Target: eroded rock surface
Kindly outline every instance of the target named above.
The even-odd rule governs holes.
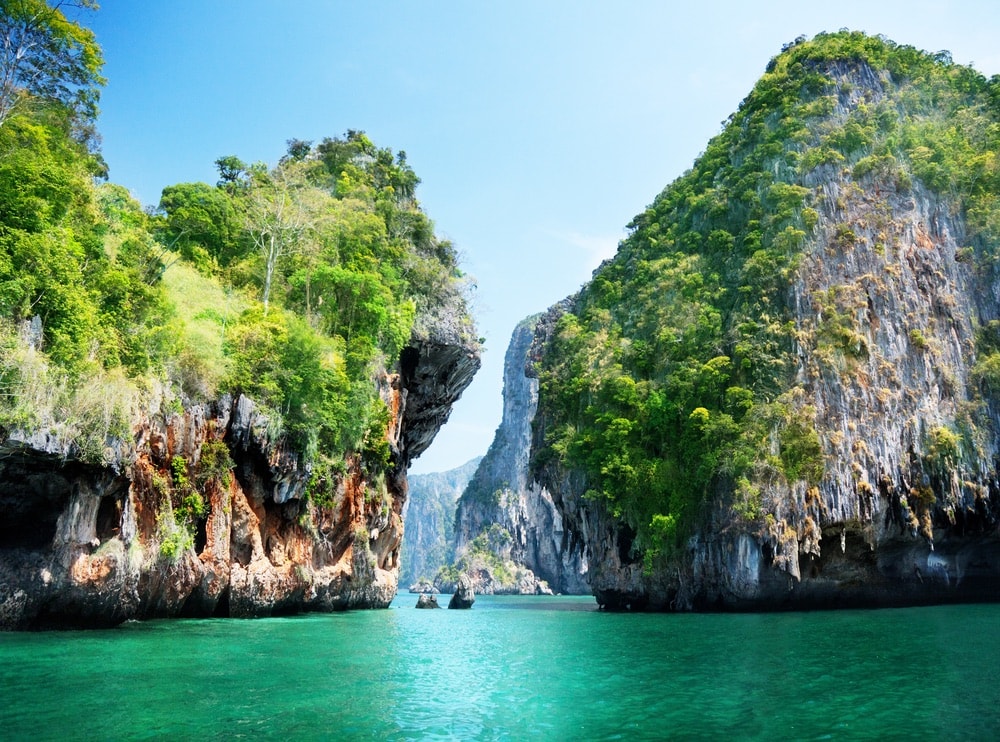
[[[248,397],[226,397],[213,404],[190,405],[181,413],[155,413],[133,423],[134,440],[111,442],[117,447],[112,466],[82,464],[59,440],[34,432],[0,431],[0,628],[115,625],[127,619],[174,616],[262,616],[303,611],[386,607],[395,596],[403,528],[401,514],[407,494],[406,466],[427,447],[479,366],[478,348],[456,341],[423,338],[404,351],[401,375],[384,374],[379,383],[381,393],[393,415],[388,431],[393,465],[382,481],[369,478],[356,460],[347,460],[332,502],[320,506],[304,496],[309,476],[298,453],[268,435],[268,423]],[[174,460],[182,459],[186,476],[204,500],[206,511],[191,541],[177,526],[173,512],[183,494],[174,478]],[[221,445],[233,463],[232,468],[206,470],[201,460],[204,451],[218,452]]]
[[[461,575],[456,585],[455,591],[449,602],[448,609],[471,609],[475,601],[475,596],[471,579],[466,575]]]
[[[436,595],[425,594],[421,594],[418,599],[415,607],[419,609],[440,609],[441,607],[438,602]]]

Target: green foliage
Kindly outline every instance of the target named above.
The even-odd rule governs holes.
[[[133,378],[166,377],[186,398],[209,399],[224,391],[245,392],[271,412],[275,430],[283,430],[313,459],[359,452],[373,470],[388,466],[388,444],[373,429],[388,422],[377,401],[373,374],[380,365],[392,366],[412,333],[419,307],[427,312],[444,303],[462,307],[460,279],[450,245],[437,241],[413,194],[417,180],[401,155],[375,148],[363,134],[352,132],[346,141],[326,140],[316,150],[298,141],[293,155],[271,170],[230,157],[219,158],[220,187],[191,182],[164,188],[158,215],[152,221],[121,187],[92,183],[100,164],[77,135],[77,119],[68,107],[40,100],[8,116],[0,128],[0,316],[18,325],[39,317],[43,336],[33,344],[44,356],[37,359],[22,348],[8,357],[1,382],[10,390],[0,414],[8,426],[40,422],[76,384],[85,391],[88,379],[108,378],[116,368]],[[281,249],[269,258],[252,250],[255,234],[270,239],[282,225],[250,223],[255,204],[303,216],[302,229],[281,232]],[[119,423],[95,423],[97,434],[75,436],[88,457],[102,459],[106,435],[128,435]],[[276,300],[270,314],[253,295],[265,269]],[[99,49],[66,50],[91,70]],[[27,0],[5,4],[2,10],[16,15],[32,4]],[[28,381],[30,364],[43,364],[47,372]],[[52,404],[26,398],[34,389]],[[329,170],[331,156],[340,163],[336,172]],[[78,28],[60,28],[58,33],[77,34]],[[77,41],[92,44],[88,31]],[[88,402],[79,409],[99,411]]]
[[[203,495],[195,489],[185,489],[183,498],[176,511],[182,522],[191,526],[196,522],[202,520],[207,514],[207,505]]]
[[[384,472],[390,464],[391,451],[387,435],[387,430],[391,420],[391,414],[388,408],[381,399],[377,398],[371,401],[367,417],[367,425],[362,437],[361,446],[361,458],[364,469],[369,472]]]
[[[117,466],[121,464],[111,446],[116,441],[128,441],[131,436],[131,426],[147,400],[146,395],[119,367],[108,370],[98,366],[91,366],[72,377],[31,344],[25,331],[0,318],[0,428],[8,430],[45,431],[61,438],[79,458],[90,463]]]
[[[154,471],[152,478],[153,490],[161,500],[157,516],[157,529],[161,556],[175,563],[183,553],[194,547],[194,535],[198,526],[208,515],[208,505],[203,491],[208,481],[227,482],[233,465],[228,448],[223,441],[209,440],[202,443],[197,466],[193,466],[182,456],[174,454],[169,463],[169,479]]]
[[[945,426],[939,426],[932,429],[929,433],[928,450],[925,458],[932,470],[943,474],[953,469],[961,458],[962,438],[958,433]]]
[[[146,394],[118,368],[107,371],[99,369],[75,379],[73,385],[67,384],[62,387],[68,394],[66,401],[54,414],[61,416],[66,436],[78,449],[80,458],[91,463],[120,466],[112,447],[117,442],[129,442],[132,437],[132,427],[140,412]]]
[[[157,513],[157,534],[159,541],[159,554],[172,563],[176,563],[186,551],[193,547],[193,535],[184,522],[178,522],[168,499]]]
[[[912,345],[917,348],[922,349],[927,348],[927,339],[919,329],[915,328],[909,331],[908,336]]]
[[[1000,231],[997,195],[1000,178],[996,155],[1000,148],[1000,129],[997,125],[996,83],[970,68],[953,64],[948,53],[928,54],[911,47],[857,32],[818,35],[813,41],[794,46],[772,61],[768,73],[743,105],[777,105],[793,130],[792,115],[799,110],[804,117],[829,115],[836,104],[835,96],[823,94],[830,81],[824,82],[821,70],[829,63],[852,66],[865,64],[885,76],[893,101],[860,102],[841,125],[825,123],[818,137],[803,140],[797,153],[799,171],[805,173],[823,164],[849,162],[854,179],[869,176],[895,180],[898,188],[908,190],[914,178],[934,191],[961,199],[977,245],[995,244]],[[816,89],[822,94],[808,100]]]
[[[175,455],[171,460],[170,466],[171,470],[173,486],[179,488],[187,487],[189,484],[188,473],[188,465],[183,456]]]
[[[497,523],[492,523],[470,541],[465,551],[453,564],[441,566],[435,580],[447,584],[455,583],[461,575],[484,569],[491,574],[496,585],[510,587],[515,584],[517,567],[510,559],[510,554],[513,543],[513,538],[507,529]]]
[[[972,370],[972,377],[984,393],[993,397],[1000,395],[1000,352],[994,351],[978,358]]]
[[[867,352],[867,344],[864,338],[855,328],[854,313],[850,304],[848,292],[841,287],[832,287],[825,292],[818,292],[814,297],[814,304],[819,316],[816,347],[818,357],[834,367],[841,358],[854,359],[863,358]]]
[[[979,329],[976,340],[977,358],[972,370],[972,378],[977,384],[982,393],[995,400],[1000,393],[1000,320],[991,320]]]
[[[91,127],[102,56],[93,35],[41,0],[0,0],[0,60],[4,62],[0,93],[0,422],[3,429],[45,430],[64,437],[81,459],[116,466],[141,407],[150,405],[153,388],[175,412],[188,400],[210,400],[222,393],[247,393],[269,414],[271,436],[286,435],[314,469],[310,493],[331,503],[345,458],[357,454],[369,474],[376,478],[392,464],[387,433],[391,415],[379,396],[375,375],[394,366],[408,341],[444,314],[475,344],[453,245],[438,238],[416,199],[417,178],[403,154],[377,147],[360,131],[318,143],[289,140],[288,154],[273,168],[227,156],[218,158],[219,184],[183,183],[164,188],[157,214],[150,216],[119,186],[94,182],[104,172]],[[204,487],[211,480],[226,482],[233,464],[224,443],[209,441],[202,448],[199,468],[175,458],[162,488],[174,502],[162,523],[164,549],[175,557],[184,540],[179,533],[205,516]]]
[[[203,183],[173,185],[163,189],[158,208],[165,214],[161,237],[162,241],[170,246],[203,271],[209,271],[216,266],[224,267],[246,256],[248,246],[241,238],[241,224],[236,204],[226,191]]]
[[[215,280],[202,274],[192,265],[172,255],[170,265],[162,274],[160,285],[165,295],[165,301],[175,309],[163,319],[169,320],[162,332],[172,339],[172,356],[165,360],[170,376],[184,394],[193,399],[210,399],[219,393],[231,371],[232,361],[226,351],[225,342],[228,327],[234,323],[249,304],[246,297],[221,285]]]
[[[386,468],[390,454],[384,431],[389,420],[384,405],[376,398],[372,375],[380,365],[393,365],[420,320],[446,305],[462,307],[461,280],[450,244],[437,241],[413,194],[417,181],[402,155],[376,148],[362,132],[349,132],[346,139],[325,139],[315,147],[299,140],[290,141],[289,155],[272,171],[254,167],[242,186],[225,189],[247,215],[246,228],[262,251],[232,267],[234,287],[243,266],[252,263],[266,275],[262,293],[278,306],[250,307],[227,327],[224,354],[231,367],[226,386],[246,392],[283,418],[286,432],[315,461],[318,452],[357,451],[372,472]],[[239,179],[240,165],[225,158],[229,177],[224,179],[229,187]]]
[[[352,380],[348,376],[341,343],[313,331],[305,321],[286,311],[272,312],[266,317],[256,308],[243,313],[227,333],[226,348],[234,367],[227,386],[241,391],[284,420],[284,429],[294,443],[311,458],[318,450],[333,451],[358,450],[365,427],[373,385],[367,375]]]
[[[328,457],[320,456],[313,462],[311,474],[306,489],[306,497],[319,507],[330,509],[336,506],[337,482],[345,470],[343,460],[333,460]]]
[[[250,175],[247,165],[239,158],[231,155],[227,155],[216,159],[215,164],[219,173],[219,180],[216,185],[220,188],[225,190],[231,194],[235,194],[247,187]]]
[[[823,454],[818,434],[813,426],[806,421],[802,416],[794,418],[788,421],[780,433],[780,458],[786,478],[790,481],[804,480],[811,486],[817,485],[822,477],[825,465]]]
[[[809,205],[810,191],[798,183],[775,179],[775,173],[795,175],[789,164],[803,134],[791,112],[804,105],[799,82],[775,73],[766,76],[729,127],[711,143],[696,166],[658,196],[650,208],[634,219],[616,260],[605,266],[582,292],[575,310],[561,319],[542,366],[540,404],[546,418],[556,421],[535,465],[554,460],[587,473],[588,497],[599,500],[637,533],[636,546],[650,558],[671,552],[692,528],[720,479],[734,483],[763,455],[763,412],[786,386],[793,361],[791,326],[781,318],[786,288],[797,268],[799,251],[819,216]],[[816,95],[827,85],[818,73],[809,73],[805,85]],[[780,105],[789,108],[785,117],[772,115]]]
[[[162,268],[158,251],[146,229],[146,216],[122,188],[93,185],[94,157],[72,137],[71,123],[66,113],[56,108],[45,108],[11,117],[0,130],[0,315],[20,322],[38,315],[44,330],[42,349],[61,367],[78,374],[95,361],[107,367],[124,366],[130,374],[144,373],[160,364],[169,352],[171,339],[162,330],[169,313],[155,279]]]
[[[170,462],[171,483],[172,495],[170,499],[173,504],[171,511],[177,529],[183,529],[187,531],[188,537],[187,541],[193,541],[192,532],[197,522],[205,518],[207,514],[207,504],[202,493],[197,489],[189,476],[189,464],[183,456],[175,455]]]
[[[29,383],[28,367],[37,360],[24,349],[8,357],[1,381],[10,392],[0,411],[5,427],[37,424],[71,389],[88,390],[87,379],[111,379],[116,369],[137,380],[164,377],[186,398],[209,399],[224,391],[247,393],[270,413],[275,432],[283,430],[311,461],[359,452],[370,471],[385,470],[391,457],[385,436],[388,414],[376,395],[374,375],[381,365],[392,367],[413,332],[419,307],[430,313],[443,303],[462,308],[461,285],[451,248],[437,243],[415,201],[394,196],[389,204],[374,185],[358,181],[347,198],[322,189],[328,176],[319,159],[296,161],[298,190],[286,193],[316,217],[315,227],[274,264],[275,302],[267,313],[253,294],[259,256],[247,253],[248,238],[242,218],[253,184],[234,186],[235,173],[223,189],[196,183],[166,188],[160,206],[163,214],[152,221],[121,187],[92,184],[92,156],[70,137],[66,118],[53,108],[11,117],[0,132],[0,316],[19,326],[37,316],[43,333],[35,348],[48,371]],[[128,436],[127,425],[96,420],[97,406],[87,403],[78,409],[95,424],[95,435],[74,434],[90,460],[103,460],[107,435]],[[26,397],[34,388],[45,388],[46,406]],[[251,168],[253,179],[270,178],[264,170]]]
[[[82,126],[95,119],[99,88],[105,82],[100,74],[103,63],[101,50],[92,31],[67,19],[60,7],[63,3],[50,4],[44,0],[0,0],[0,87],[0,128],[19,108],[30,107],[34,101],[56,104],[73,113]],[[74,6],[93,9],[97,7],[95,0],[79,0]]]

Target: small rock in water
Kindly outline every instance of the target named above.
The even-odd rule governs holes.
[[[470,609],[475,601],[475,597],[471,580],[468,575],[463,574],[459,578],[456,584],[456,590],[449,603],[449,609]]]
[[[441,608],[437,601],[436,595],[422,594],[418,598],[416,608],[421,609],[436,609]]]

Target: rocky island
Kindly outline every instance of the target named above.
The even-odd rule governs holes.
[[[565,528],[582,543],[594,595],[605,608],[711,610],[871,606],[1000,599],[1000,406],[1000,169],[1000,81],[953,62],[947,53],[931,54],[862,33],[842,32],[789,43],[690,170],[661,193],[629,226],[630,234],[585,287],[539,322],[534,351],[540,388],[532,451],[533,476],[551,494]]]
[[[529,355],[539,315],[522,321],[514,330],[505,356],[502,419],[487,453],[479,463],[457,503],[451,552],[454,556],[452,564],[438,575],[436,589],[447,592],[454,590],[460,574],[468,574],[479,594],[588,594],[586,559],[582,543],[574,532],[564,528],[561,515],[547,490],[531,479],[528,467],[531,443],[531,427],[538,405],[538,381],[529,371],[533,360]]]
[[[303,611],[387,606],[396,594],[409,463],[429,445],[480,365],[480,343],[466,305],[467,286],[451,243],[437,238],[414,193],[419,180],[401,153],[378,147],[361,131],[312,143],[289,139],[286,153],[273,168],[227,156],[217,159],[218,183],[184,183],[166,187],[155,210],[144,210],[122,187],[108,183],[93,128],[101,56],[92,34],[47,5],[11,20],[25,65],[56,64],[32,54],[62,54],[81,95],[52,98],[59,86],[4,88],[0,100],[0,629],[115,625],[129,619],[180,616],[262,616]]]

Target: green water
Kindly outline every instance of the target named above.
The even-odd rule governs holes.
[[[401,595],[389,610],[258,620],[187,620],[132,623],[111,631],[0,635],[0,739],[505,739],[579,740],[584,739],[1000,739],[1000,605],[976,605],[897,610],[735,615],[623,615],[596,612],[592,598],[480,597],[471,611],[414,610],[415,596]]]

